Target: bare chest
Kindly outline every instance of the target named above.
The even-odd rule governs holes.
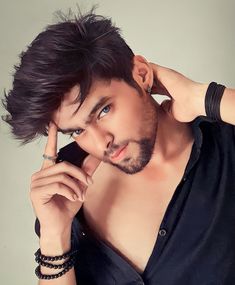
[[[91,189],[88,194],[86,203],[84,205],[84,212],[86,221],[95,234],[117,252],[135,268],[139,272],[143,272],[147,264],[157,240],[160,225],[167,208],[176,188],[180,181],[183,174],[183,169],[176,174],[171,175],[170,179],[158,179],[151,180],[141,179],[118,182],[111,185],[105,190],[95,189]]]

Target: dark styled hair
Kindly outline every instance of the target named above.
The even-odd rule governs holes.
[[[47,127],[51,119],[53,114],[60,106],[65,94],[76,84],[80,84],[80,93],[77,100],[82,103],[85,99],[90,89],[92,82],[97,79],[105,80],[109,81],[113,78],[123,80],[135,89],[139,90],[139,86],[132,77],[133,61],[134,54],[121,36],[119,28],[115,27],[111,20],[102,16],[94,14],[94,8],[86,14],[79,12],[77,16],[66,16],[62,14],[61,21],[55,24],[50,25],[36,37],[28,47],[26,51],[21,53],[20,58],[20,64],[15,66],[15,70],[12,89],[7,94],[5,91],[5,97],[2,101],[5,109],[10,113],[2,119],[11,126],[11,130],[16,139],[22,140],[22,144],[26,144],[41,135],[47,135]]]

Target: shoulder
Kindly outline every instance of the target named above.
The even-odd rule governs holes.
[[[205,117],[199,117],[192,122],[192,127],[195,137],[198,141],[202,141],[201,140],[205,143],[207,142],[211,144],[211,145],[215,143],[217,145],[222,149],[233,149],[235,152],[235,126],[221,121],[215,121]]]
[[[227,140],[231,142],[232,139],[234,142],[235,134],[235,126],[224,122],[222,121],[207,121],[203,120],[201,126],[202,126],[201,129],[205,132],[210,132],[218,138],[216,139],[223,140]]]

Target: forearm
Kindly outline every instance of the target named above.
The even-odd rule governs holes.
[[[154,94],[160,94],[170,96],[172,100],[171,108],[171,112],[175,119],[182,122],[188,122],[193,121],[196,117],[201,116],[206,116],[205,105],[205,99],[207,91],[209,84],[204,84],[197,82],[191,80],[180,73],[168,68],[152,63],[150,63],[153,72],[154,78],[154,82],[152,90]],[[235,125],[235,89],[225,88],[220,104],[220,114],[222,121],[230,124]]]
[[[39,240],[40,245],[40,249],[42,254],[48,256],[56,256],[64,254],[66,252],[70,251],[71,247],[71,239],[70,241],[71,236],[70,231],[68,231],[61,236],[55,235],[57,236],[41,234],[40,241]],[[74,268],[71,268],[70,270],[60,277],[55,279],[45,280],[44,279],[40,279],[38,284],[41,285],[77,285],[76,280]],[[40,265],[40,270],[42,274],[50,275],[59,273],[63,269],[52,269],[47,267],[41,266]],[[60,264],[67,260],[65,260],[61,261],[61,260],[57,261],[50,261],[50,263],[55,264]]]
[[[232,89],[226,88],[224,92],[223,96],[221,100],[220,111],[222,120],[225,122],[235,125],[235,89]]]

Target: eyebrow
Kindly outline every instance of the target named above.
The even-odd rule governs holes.
[[[88,125],[92,120],[96,112],[112,97],[110,96],[102,96],[93,107],[86,119],[85,121],[85,125]],[[63,134],[67,134],[76,131],[78,129],[80,129],[80,127],[76,127],[78,128],[70,128],[64,129],[58,128],[58,130],[56,131],[63,133]]]

